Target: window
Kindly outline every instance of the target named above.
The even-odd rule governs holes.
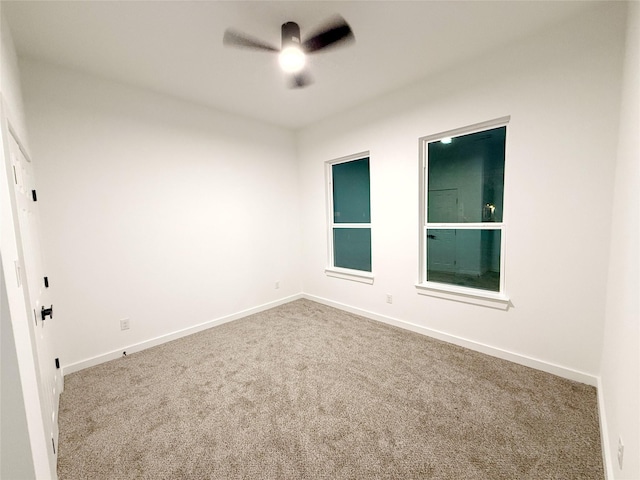
[[[329,244],[327,275],[372,283],[371,226],[369,158],[368,152],[332,161],[326,163],[328,210],[328,246]]]
[[[505,252],[504,185],[506,134],[508,117],[420,139],[422,176],[421,181],[420,281],[417,286],[420,293],[444,292],[459,295],[467,299],[471,297],[487,298],[499,302],[506,302],[504,270]]]

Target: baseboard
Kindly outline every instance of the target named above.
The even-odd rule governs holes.
[[[605,478],[607,480],[615,480],[613,459],[611,454],[605,405],[603,389],[600,376],[597,378],[598,410],[599,420],[601,440],[602,454],[604,466]]]
[[[495,347],[408,322],[372,312],[309,294],[303,294],[301,297],[368,318],[418,333],[492,356],[499,358],[585,384],[596,387],[598,386],[598,377],[587,373],[576,370]]]
[[[297,294],[261,305],[209,321],[168,334],[163,335],[145,341],[130,345],[75,363],[63,366],[62,369],[63,376],[121,357],[124,350],[129,354],[137,352],[208,329],[235,320],[279,306],[304,297],[302,294]]]
[[[572,380],[587,384],[597,388],[602,453],[606,480],[615,480],[612,459],[610,451],[604,399],[600,377],[523,355],[498,348],[387,316],[361,309],[313,295],[300,293],[216,319],[191,327],[135,344],[131,345],[62,367],[62,380],[65,375],[121,357],[123,351],[134,353],[217,326],[303,298],[323,304],[378,321],[463,347]]]
[[[184,329],[134,344],[128,345],[113,351],[109,352],[62,367],[62,376],[121,357],[124,350],[129,354],[137,352],[235,320],[288,303],[297,299],[304,298],[368,318],[467,348],[499,358],[596,387],[599,387],[599,378],[590,374],[481,343],[408,322],[309,294],[301,293],[215,319]]]

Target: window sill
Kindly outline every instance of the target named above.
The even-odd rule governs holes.
[[[325,267],[325,273],[327,276],[369,284],[373,284],[374,280],[373,274],[369,272],[336,268]]]
[[[418,294],[436,297],[454,301],[503,310],[508,310],[511,304],[509,297],[499,293],[438,283],[432,282],[425,282],[415,285]]]

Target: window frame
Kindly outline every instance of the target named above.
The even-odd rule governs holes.
[[[506,274],[507,212],[507,167],[508,134],[505,140],[505,170],[503,186],[503,214],[501,222],[447,223],[431,223],[427,222],[428,182],[428,144],[449,137],[451,138],[507,126],[510,121],[510,115],[491,120],[418,138],[419,140],[419,260],[418,281],[415,286],[419,294],[501,309],[507,309],[511,303],[506,291]],[[468,230],[497,230],[501,231],[500,260],[500,285],[499,292],[430,281],[427,280],[427,229]]]
[[[326,210],[327,216],[327,265],[325,268],[325,274],[331,277],[349,280],[369,284],[373,284],[374,277],[373,272],[373,237],[371,211],[371,193],[369,197],[370,218],[368,223],[335,223],[334,218],[333,172],[333,166],[336,165],[365,159],[369,159],[369,187],[371,184],[371,158],[369,150],[332,160],[325,161]],[[371,248],[372,252],[371,267],[371,272],[360,270],[344,268],[335,266],[334,231],[337,228],[346,228],[369,229],[371,236]]]

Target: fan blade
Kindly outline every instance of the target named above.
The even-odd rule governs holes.
[[[336,16],[330,20],[323,26],[321,31],[303,42],[302,47],[306,53],[311,53],[333,45],[337,43],[356,39],[350,27],[344,19],[340,16]]]
[[[294,89],[299,88],[303,88],[313,83],[313,79],[306,69],[298,73],[289,75],[288,80],[289,88]]]
[[[223,45],[228,46],[232,46],[244,48],[249,48],[269,51],[278,52],[278,49],[258,39],[249,36],[245,34],[231,29],[227,29],[224,34],[223,41]]]

